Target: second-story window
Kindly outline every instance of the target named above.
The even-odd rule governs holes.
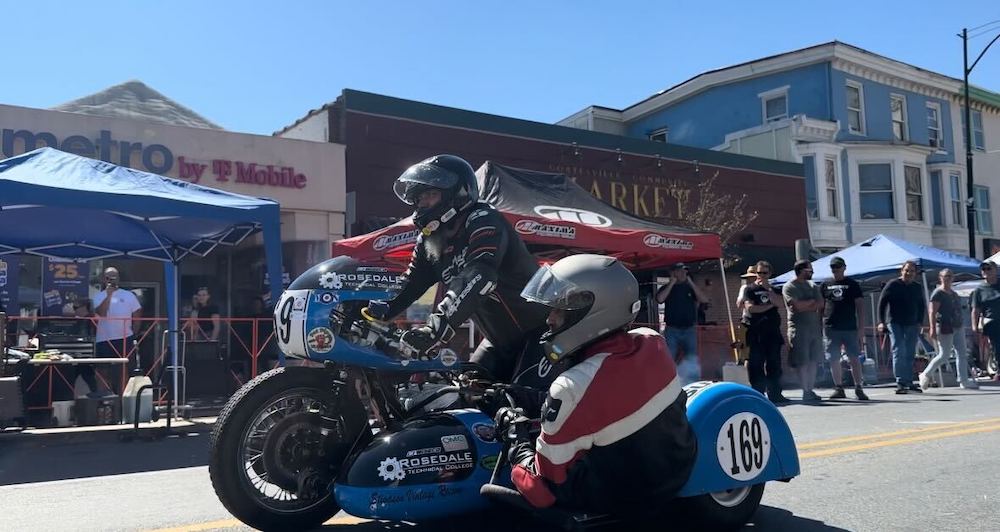
[[[855,82],[848,81],[846,88],[849,133],[863,135],[865,134],[865,125],[863,105],[863,90],[861,85]]]
[[[950,199],[952,208],[952,225],[961,226],[965,226],[965,218],[964,197],[962,193],[961,182],[961,175],[957,173],[951,173],[949,176]]]
[[[860,212],[861,219],[891,219],[895,217],[894,211],[892,173],[892,165],[885,163],[877,163],[873,164],[859,164]]]
[[[905,97],[896,94],[890,96],[890,106],[892,125],[893,138],[899,141],[903,141],[907,140],[906,112]]]
[[[923,200],[921,167],[905,165],[904,168],[906,199],[907,221],[923,221]]]
[[[941,133],[940,104],[928,102],[927,105],[927,116],[928,142],[929,146],[939,148],[944,148],[943,137]]]
[[[977,110],[971,110],[973,141],[973,149],[984,151],[985,149],[985,142],[982,117],[981,111]],[[961,113],[961,118],[963,142],[963,147],[967,141],[967,134],[965,120],[965,110],[963,106]]]
[[[788,86],[767,91],[758,95],[761,99],[762,107],[763,123],[767,123],[780,120],[788,117]]]
[[[833,218],[838,218],[837,186],[836,165],[836,160],[832,157],[826,157],[824,160],[825,164],[824,169],[826,189],[826,211],[828,217]]]
[[[989,192],[989,188],[984,186],[977,185],[974,187],[975,197],[975,215],[976,231],[978,234],[989,235],[993,234]]]

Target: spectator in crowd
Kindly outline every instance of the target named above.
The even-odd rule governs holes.
[[[746,273],[740,276],[742,280],[742,284],[737,294],[736,305],[741,311],[741,318],[740,323],[735,332],[736,334],[735,348],[737,349],[740,360],[747,360],[749,356],[749,350],[747,344],[747,325],[749,318],[749,311],[745,308],[746,294],[747,289],[753,282],[756,278],[756,264],[747,267]]]
[[[969,377],[965,336],[959,296],[952,288],[953,274],[950,269],[944,269],[939,272],[939,285],[931,295],[928,311],[929,334],[930,340],[937,342],[937,354],[919,376],[919,384],[925,390],[931,387],[931,375],[939,368],[947,363],[953,349],[956,351],[956,365],[957,379],[962,388],[977,389],[979,385]]]
[[[900,277],[887,283],[881,292],[878,305],[878,332],[883,333],[887,328],[889,333],[893,360],[893,370],[897,385],[896,394],[905,394],[909,391],[922,392],[922,388],[913,382],[914,362],[917,340],[927,308],[922,286],[915,281],[917,270],[916,262],[907,261],[902,264]]]
[[[191,314],[190,324],[193,334],[187,339],[197,341],[218,341],[221,328],[221,323],[219,307],[212,302],[210,293],[208,287],[203,286],[197,289],[194,296],[194,307]]]
[[[93,300],[95,314],[100,318],[97,322],[95,338],[95,355],[99,358],[126,357],[131,353],[134,343],[133,320],[141,317],[142,309],[140,302],[134,293],[119,287],[120,273],[115,267],[107,267],[104,272],[105,289],[97,294]],[[92,393],[98,391],[88,381]]]
[[[668,351],[677,363],[681,361],[681,351],[686,363],[692,366],[698,362],[697,345],[697,315],[698,305],[706,300],[688,273],[686,265],[678,262],[671,269],[671,279],[656,292],[656,302],[664,304],[665,337]]]
[[[988,337],[992,346],[992,355],[1000,366],[1000,322],[1000,282],[998,282],[997,265],[990,261],[984,261],[980,266],[981,272],[985,279],[985,284],[976,288],[971,297],[971,326],[974,332],[984,334]],[[988,355],[980,357],[984,367],[988,366]],[[994,381],[1000,381],[1000,372],[994,376]]]
[[[821,283],[820,289],[826,303],[824,320],[826,348],[835,390],[829,399],[839,399],[846,398],[841,365],[841,350],[847,353],[850,363],[855,397],[860,400],[869,400],[862,387],[862,368],[860,360],[861,351],[865,340],[863,325],[864,319],[863,293],[859,284],[854,280],[846,276],[846,262],[843,258],[834,256],[829,263],[834,279]]]
[[[811,281],[813,270],[809,260],[798,260],[793,267],[795,279],[786,283],[781,289],[788,312],[789,363],[798,370],[800,382],[803,392],[803,401],[812,402],[822,399],[813,390],[815,383],[818,363],[824,352],[822,345],[822,323],[821,318],[825,302],[818,286]]]
[[[766,261],[760,261],[756,264],[755,281],[746,287],[743,304],[747,312],[747,343],[749,347],[748,376],[752,387],[762,393],[766,393],[769,399],[776,404],[783,404],[788,402],[781,392],[781,348],[784,342],[780,329],[781,319],[776,301],[780,293],[768,282],[771,272],[771,264]]]

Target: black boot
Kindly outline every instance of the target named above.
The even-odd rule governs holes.
[[[770,401],[775,404],[786,404],[790,402],[782,393],[780,385],[780,382],[776,382],[775,380],[769,379],[767,390],[767,395]]]

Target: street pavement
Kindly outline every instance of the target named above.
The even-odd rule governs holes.
[[[1000,442],[1000,386],[985,386],[979,391],[948,389],[896,397],[890,387],[868,388],[872,401],[841,400],[809,405],[796,401],[781,409],[793,430],[801,458],[802,474],[790,483],[770,483],[749,531],[917,531],[932,530],[993,531],[1000,527],[1000,460],[996,458]],[[184,436],[158,441],[119,442],[115,439],[85,436],[0,435],[0,531],[66,530],[188,532],[215,530],[250,530],[229,516],[217,499],[209,482],[206,463],[209,424],[197,424],[183,429]],[[377,523],[357,519],[342,513],[330,520],[324,529],[357,532],[404,530],[416,532],[451,530],[526,530],[535,528],[476,516],[423,525]]]

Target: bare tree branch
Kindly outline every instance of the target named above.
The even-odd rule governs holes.
[[[718,170],[712,176],[698,183],[697,204],[693,209],[689,208],[685,216],[685,224],[694,229],[719,233],[723,250],[723,258],[727,268],[740,259],[734,248],[732,241],[734,237],[745,230],[758,216],[758,211],[749,209],[747,195],[743,194],[736,198],[717,189]]]

